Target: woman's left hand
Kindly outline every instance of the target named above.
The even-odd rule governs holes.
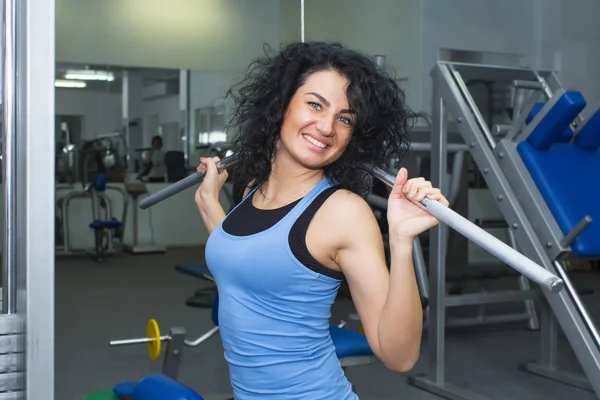
[[[405,238],[412,241],[417,236],[421,233],[439,224],[439,220],[411,201],[419,202],[426,198],[433,201],[438,201],[447,207],[450,203],[441,193],[440,189],[432,187],[431,182],[427,181],[423,178],[414,178],[409,180],[406,168],[401,168],[397,176],[391,193],[388,200],[388,208],[387,215],[390,235],[396,237]]]

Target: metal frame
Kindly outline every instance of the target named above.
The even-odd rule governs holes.
[[[447,137],[447,119],[449,115],[454,119],[497,204],[522,252],[554,274],[558,274],[565,279],[566,288],[555,296],[543,291],[550,312],[544,313],[541,345],[542,366],[534,370],[530,363],[524,367],[531,372],[545,373],[547,377],[561,377],[560,372],[556,368],[556,321],[560,324],[595,392],[600,396],[600,352],[592,335],[594,327],[587,324],[585,310],[578,307],[580,303],[560,263],[556,258],[556,252],[563,254],[569,249],[557,247],[563,235],[556,231],[557,226],[546,206],[531,199],[537,190],[532,182],[527,183],[528,171],[517,160],[516,148],[508,146],[512,138],[503,139],[498,145],[490,140],[491,134],[467,90],[462,75],[472,79],[491,79],[510,82],[516,80],[541,82],[548,97],[559,88],[560,82],[552,71],[534,71],[526,69],[438,62],[430,73],[434,83],[432,149],[432,183],[438,187],[444,187]],[[444,337],[445,319],[445,307],[443,295],[445,291],[445,237],[447,228],[441,224],[432,229],[429,282],[430,294],[429,336],[430,368],[429,376],[411,376],[409,382],[413,385],[449,399],[472,399],[478,396],[445,381]],[[566,377],[561,381],[572,384],[573,380]],[[547,235],[539,233],[546,231]]]
[[[54,171],[54,83],[55,49],[54,44],[55,0],[3,0],[3,108],[4,128],[3,149],[5,220],[3,279],[3,312],[0,316],[0,345],[2,352],[0,359],[0,394],[2,399],[54,399]]]
[[[538,298],[538,293],[530,288],[529,280],[521,275],[518,279],[518,289],[513,290],[493,291],[483,290],[479,293],[473,293],[454,295],[443,294],[445,307],[455,307],[473,305],[479,305],[479,314],[474,317],[453,317],[447,316],[445,327],[452,327],[478,326],[503,323],[518,322],[527,322],[528,329],[536,331],[539,327],[538,317],[533,300]],[[450,173],[446,174],[446,184],[443,189],[449,202],[449,208],[454,207],[459,190],[464,157],[464,153],[469,151],[469,145],[456,143],[450,143],[446,148],[446,153],[454,155]],[[429,299],[428,274],[419,237],[413,241],[413,260],[417,282],[419,289],[422,298]],[[523,302],[525,311],[518,313],[510,313],[499,315],[487,315],[486,310],[486,304],[503,303],[508,302]],[[373,194],[368,194],[367,201],[370,205],[387,211],[387,199]],[[431,143],[411,143],[411,151],[419,153],[431,153]],[[511,230],[507,229],[511,247],[517,250],[517,245]],[[428,305],[424,312],[425,321],[428,322]],[[444,241],[448,242],[448,235]]]

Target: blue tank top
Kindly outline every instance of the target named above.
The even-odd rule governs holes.
[[[216,282],[219,293],[219,323],[225,358],[229,366],[235,400],[265,399],[270,398],[281,400],[358,400],[342,369],[329,333],[330,311],[340,285],[340,280],[320,274],[308,268],[295,258],[290,248],[288,239],[292,226],[316,197],[332,185],[325,177],[278,222],[267,230],[247,236],[234,236],[224,231],[221,224],[210,234],[205,251],[206,262]],[[256,189],[253,189],[243,201],[251,201]]]

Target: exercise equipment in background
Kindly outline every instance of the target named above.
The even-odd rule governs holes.
[[[428,291],[429,307],[427,311],[429,364],[428,373],[409,376],[409,384],[448,399],[473,399],[481,396],[447,381],[445,371],[445,335],[447,308],[470,304],[497,303],[500,299],[538,303],[541,314],[541,353],[539,363],[524,363],[519,366],[521,370],[600,394],[600,338],[597,330],[568,276],[564,263],[569,257],[600,258],[600,226],[589,222],[600,217],[597,199],[600,195],[600,181],[596,178],[600,167],[600,116],[596,109],[586,121],[579,116],[586,104],[579,92],[566,92],[553,72],[528,69],[446,62],[438,62],[432,70],[434,107],[432,115],[431,180],[435,186],[445,188],[448,151],[448,124],[458,130],[503,217],[504,221],[478,221],[482,227],[504,227],[509,233],[509,240],[514,247],[551,274],[560,278],[565,287],[557,295],[545,290],[525,289],[502,293],[481,293],[456,296],[446,292],[446,255],[448,240],[448,229],[442,224],[430,230],[430,252],[427,281],[420,286]],[[511,89],[514,96],[512,117],[509,123],[492,125],[484,119],[469,90],[469,81],[483,81]],[[562,329],[580,363],[585,376],[561,369],[558,364],[558,323]],[[546,97],[540,105],[540,97]]]
[[[133,181],[124,183],[125,190],[131,197],[133,204],[132,227],[133,225],[132,240],[132,244],[124,246],[125,250],[130,253],[136,254],[157,253],[166,252],[166,247],[161,245],[155,244],[153,239],[147,244],[140,244],[138,237],[138,206],[137,208],[138,198],[142,195],[148,193],[146,184],[140,181],[138,182]],[[152,217],[150,213],[149,217],[150,221]]]

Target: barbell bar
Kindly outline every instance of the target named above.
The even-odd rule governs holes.
[[[413,202],[441,221],[484,249],[552,294],[558,294],[564,287],[564,281],[554,274],[525,256],[505,243],[454,211],[438,202],[425,199],[420,202]],[[140,208],[145,209],[203,181],[204,174],[197,172],[147,197],[140,202]],[[371,175],[380,180],[391,188],[394,184],[397,175],[373,164],[368,170]],[[235,154],[221,159],[216,166],[219,171],[232,165],[237,161]]]
[[[169,335],[161,336],[160,332],[160,328],[157,321],[154,319],[150,319],[147,324],[146,331],[146,337],[142,338],[138,338],[117,340],[113,340],[109,342],[109,346],[119,346],[130,345],[147,344],[149,357],[153,360],[157,360],[160,356],[162,347],[162,342],[166,342],[172,339]],[[196,347],[219,331],[219,327],[214,327],[193,341],[185,340],[184,343],[187,347]]]

